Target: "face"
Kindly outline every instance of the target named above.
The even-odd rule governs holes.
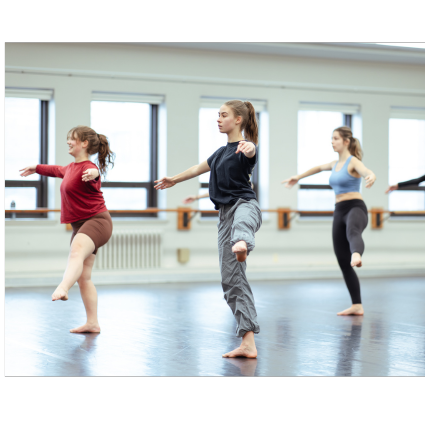
[[[233,130],[239,125],[240,125],[242,121],[242,117],[235,117],[233,111],[230,107],[226,105],[221,105],[220,109],[218,114],[219,116],[217,120],[218,126],[220,133],[224,133],[228,134]]]
[[[332,146],[335,152],[343,152],[344,149],[348,148],[349,142],[348,140],[344,140],[338,131],[334,131],[333,133],[332,140]]]
[[[73,138],[69,138],[67,141],[67,144],[69,148],[68,153],[73,156],[76,157],[80,155],[87,148],[88,142],[86,141],[82,143],[82,142]]]

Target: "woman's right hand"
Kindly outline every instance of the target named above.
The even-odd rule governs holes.
[[[159,190],[166,189],[172,187],[176,184],[170,177],[162,177],[164,178],[154,181],[154,183],[159,183],[153,187],[157,190]]]
[[[197,200],[198,198],[195,196],[190,196],[186,198],[183,201],[184,204],[188,204],[193,202]]]
[[[385,193],[387,194],[395,190],[398,190],[398,184],[394,185],[389,186]]]
[[[293,176],[288,179],[282,181],[281,184],[286,183],[284,187],[291,188],[299,181],[299,177],[297,176]]]
[[[19,171],[23,173],[19,174],[23,177],[29,176],[30,175],[36,173],[36,169],[37,165],[33,165],[35,166],[30,166],[20,170]]]

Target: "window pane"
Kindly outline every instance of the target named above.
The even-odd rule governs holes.
[[[98,133],[103,134],[108,138],[112,150],[116,155],[116,159],[114,167],[108,171],[107,180],[117,182],[148,182],[150,178],[150,105],[145,103],[91,101],[91,126]]]
[[[332,161],[338,158],[337,154],[333,151],[331,143],[333,130],[338,127],[344,125],[344,113],[323,111],[298,111],[298,173],[302,173],[315,166]],[[330,171],[326,171],[306,178],[301,181],[302,184],[329,184]]]
[[[392,184],[416,178],[425,174],[425,120],[403,119],[389,119],[389,183]],[[389,196],[389,210],[423,210],[425,207],[425,192],[411,191],[394,191]]]
[[[39,164],[40,160],[40,100],[36,99],[15,98],[5,97],[5,180],[19,180],[23,178],[20,175],[19,170],[28,166]],[[40,175],[34,174],[24,178],[27,180],[38,180]]]
[[[219,132],[217,121],[219,109],[215,108],[200,108],[199,119],[199,162],[202,162],[206,160],[219,148],[227,144],[227,135]],[[199,181],[202,183],[208,183],[209,179],[210,173],[206,173],[199,176]]]
[[[425,191],[395,191],[390,194],[389,207],[390,211],[412,211],[425,210]]]
[[[29,187],[21,188],[14,187],[10,188],[6,187],[5,190],[5,209],[10,209],[12,201],[15,201],[15,209],[35,209],[37,206],[36,198],[37,194],[37,189],[33,187]]]
[[[143,188],[102,188],[102,190],[106,205],[109,210],[130,209],[138,210],[139,209],[147,209],[147,189]]]
[[[298,192],[298,206],[299,210],[312,211],[318,210],[319,211],[333,211],[335,206],[335,195],[333,190],[302,189],[301,189]]]
[[[215,208],[214,204],[211,201],[209,197],[207,198],[203,198],[199,199],[199,209],[202,210],[214,210]],[[204,195],[202,194],[208,193],[208,188],[200,188],[199,191],[199,195]]]

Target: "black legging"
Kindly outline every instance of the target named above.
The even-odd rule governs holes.
[[[335,207],[333,223],[333,241],[334,251],[343,275],[352,300],[353,304],[361,304],[360,284],[359,280],[351,264],[351,254],[356,253],[363,254],[364,250],[364,243],[362,237],[362,231],[366,228],[368,221],[368,215],[366,206],[363,200],[355,199],[336,203]]]

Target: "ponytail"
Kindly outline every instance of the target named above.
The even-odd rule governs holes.
[[[248,118],[244,128],[244,133],[247,140],[251,141],[256,145],[258,145],[258,125],[257,123],[255,110],[251,102],[247,101],[243,103],[247,106],[248,110]]]
[[[114,162],[115,154],[111,151],[110,146],[108,140],[106,136],[98,133],[99,142],[98,157],[97,159],[99,167],[100,172],[102,175],[106,175],[107,169],[110,165],[114,166]]]
[[[247,101],[243,102],[239,100],[231,100],[224,103],[228,106],[233,110],[235,117],[242,116],[241,132],[242,130],[244,132],[244,136],[247,140],[252,142],[258,146],[258,127],[255,110],[251,102]]]
[[[97,162],[99,167],[100,174],[106,177],[107,170],[110,165],[114,166],[115,154],[111,150],[107,137],[101,134],[97,134],[93,129],[87,126],[78,126],[71,129],[68,133],[67,138],[82,141],[80,142],[88,141],[87,152],[90,155],[98,154]]]
[[[361,161],[363,156],[363,152],[361,147],[360,142],[357,138],[351,137],[350,140],[349,150],[350,154],[354,156]]]
[[[357,138],[353,137],[352,132],[350,128],[346,126],[344,126],[336,129],[333,131],[338,131],[338,132],[343,139],[349,141],[348,149],[351,155],[355,157],[361,161],[363,157],[363,153],[360,142]]]

